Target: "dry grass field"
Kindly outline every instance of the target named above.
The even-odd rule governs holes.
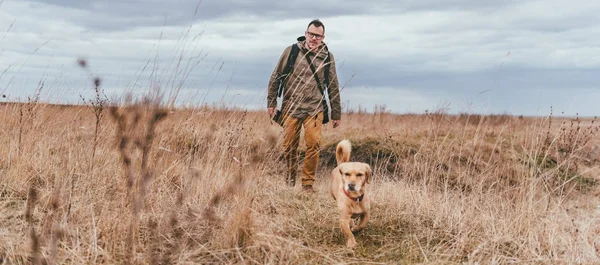
[[[0,264],[436,264],[591,264],[600,261],[600,134],[597,120],[544,117],[449,115],[439,111],[423,115],[399,115],[350,111],[344,113],[341,127],[332,130],[330,123],[325,129],[315,194],[303,193],[298,186],[291,188],[284,185],[284,164],[281,160],[281,128],[271,123],[265,112],[252,112],[225,108],[159,109],[148,102],[119,106],[62,106],[34,103],[0,104]],[[339,228],[335,203],[328,193],[328,173],[334,166],[334,146],[344,138],[351,140],[355,149],[351,160],[370,163],[374,170],[373,180],[368,189],[373,199],[371,220],[366,229],[357,235],[358,246],[350,251]]]

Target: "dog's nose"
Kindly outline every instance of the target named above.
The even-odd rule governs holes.
[[[350,190],[354,190],[355,188],[355,184],[353,184],[349,183],[348,186],[349,191]]]

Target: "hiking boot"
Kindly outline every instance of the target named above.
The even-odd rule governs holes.
[[[302,191],[304,192],[311,193],[315,193],[315,191],[312,186],[313,185],[303,185],[302,187]]]

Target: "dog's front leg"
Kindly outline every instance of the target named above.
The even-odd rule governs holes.
[[[354,236],[350,227],[350,222],[352,222],[351,215],[352,214],[347,213],[344,211],[342,211],[340,217],[339,223],[342,231],[346,237],[347,241],[347,247],[350,248],[354,248],[357,244]]]
[[[360,231],[365,228],[370,216],[369,211],[367,211],[360,215],[360,221],[358,225],[352,228],[352,232],[356,232]]]

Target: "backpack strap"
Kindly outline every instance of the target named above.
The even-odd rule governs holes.
[[[309,65],[311,70],[313,73],[314,79],[316,80],[318,88],[322,95],[322,101],[324,109],[324,115],[323,124],[325,124],[329,121],[328,106],[324,91],[328,88],[327,87],[323,87],[321,83],[315,68],[310,58],[310,54],[306,52],[305,57]],[[328,78],[326,74],[324,78]]]
[[[330,62],[330,58],[329,53],[328,53],[325,60],[325,64],[324,69],[325,67],[324,78],[324,84],[327,90],[328,87],[329,89],[329,78]]]
[[[296,58],[299,52],[299,48],[296,43],[295,43],[291,45],[291,50],[287,60],[287,63],[284,69],[279,86],[278,97],[281,97],[284,87],[285,81],[293,69],[295,64]]]
[[[315,79],[317,83],[319,89],[322,95],[324,95],[324,89],[317,74],[315,67],[312,62],[310,58],[310,54],[306,52],[305,57],[309,65]]]

